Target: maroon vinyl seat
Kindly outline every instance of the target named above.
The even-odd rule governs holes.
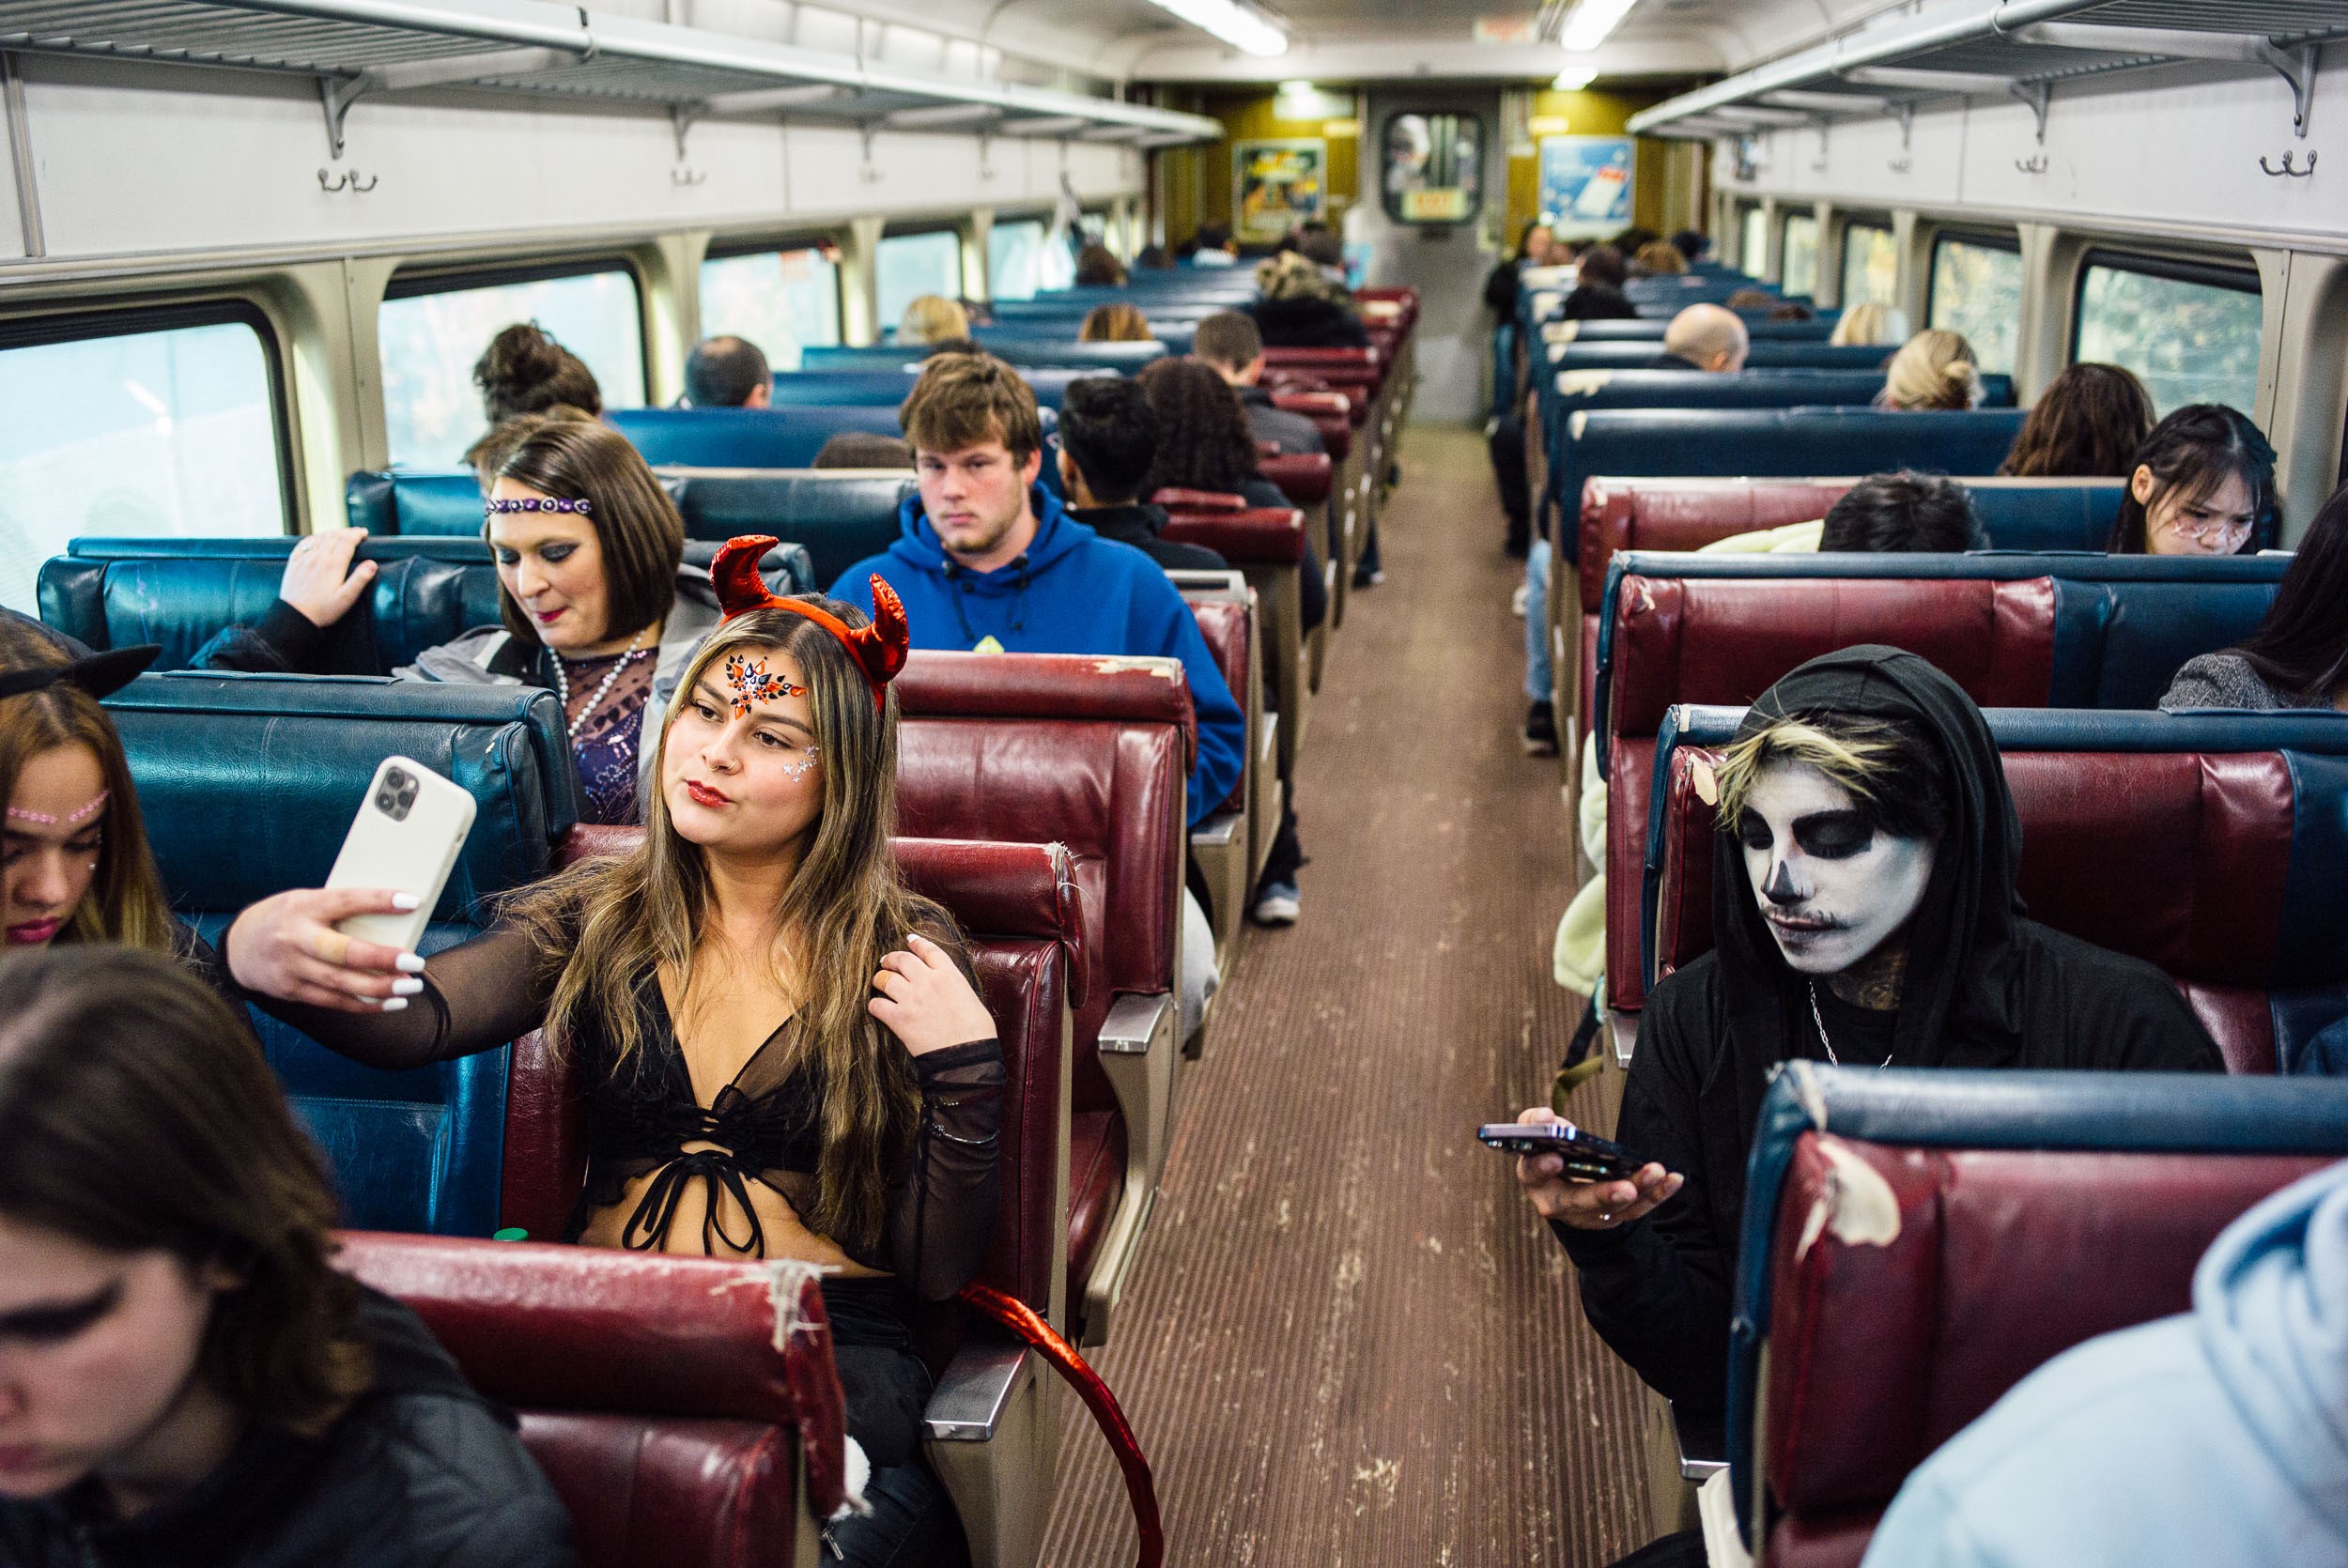
[[[1242,910],[1279,824],[1281,796],[1276,756],[1279,715],[1268,710],[1255,591],[1233,573],[1170,573],[1190,607],[1206,643],[1246,720],[1246,761],[1228,798],[1191,832],[1191,854],[1209,888],[1208,914],[1215,937],[1218,968],[1225,967],[1241,925]]]
[[[1880,1516],[1911,1470],[2033,1370],[2085,1339],[2187,1310],[2194,1268],[2221,1229],[2262,1198],[2338,1158],[2325,1154],[2129,1152],[1929,1146],[1873,1142],[1811,1130],[1799,1135],[1777,1206],[1768,1251],[1773,1306],[1761,1393],[1761,1469],[1772,1505],[1765,1559],[1778,1568],[1857,1568]],[[1896,1235],[1835,1223],[1857,1191],[1888,1198]]]
[[[2007,750],[2000,756],[2023,831],[2019,887],[2031,916],[2055,929],[2152,963],[2168,975],[2219,1046],[2232,1072],[2270,1074],[2278,1070],[2276,1025],[2268,990],[2286,906],[2295,822],[2294,769],[2283,752]],[[1657,973],[1665,976],[1712,948],[1717,748],[1681,743],[1671,750],[1664,779],[1655,924]]]
[[[1089,1250],[1070,1259],[1071,1314],[1089,1343],[1099,1343],[1135,1256],[1168,1140],[1179,1034],[1176,997],[1187,830],[1184,793],[1197,745],[1193,709],[1179,662],[1168,659],[915,651],[895,684],[901,705],[899,784],[901,827],[907,835],[1064,846],[1076,889],[1089,974],[1074,1009],[1071,1084],[1073,1133],[1112,1148],[1121,1135],[1127,1158],[1114,1192],[1072,1193],[1071,1211],[1105,1204],[1107,1220],[1081,1237]]]
[[[1279,489],[1297,507],[1315,507],[1328,500],[1332,490],[1333,460],[1328,453],[1299,453],[1262,457],[1259,465],[1262,477]]]
[[[1270,392],[1275,407],[1305,416],[1312,422],[1327,453],[1336,464],[1343,465],[1351,453],[1354,417],[1352,399],[1341,392],[1299,390]]]
[[[1151,500],[1170,514],[1161,537],[1213,549],[1242,574],[1256,595],[1260,634],[1266,645],[1262,669],[1268,706],[1282,716],[1275,733],[1282,776],[1290,775],[1305,724],[1306,699],[1316,684],[1311,661],[1319,632],[1308,636],[1303,626],[1300,576],[1305,553],[1305,522],[1303,511],[1250,508],[1239,495],[1169,487],[1156,492]]]
[[[610,1250],[358,1232],[345,1236],[339,1267],[414,1308],[479,1391],[518,1411],[522,1439],[573,1514],[580,1560],[588,1568],[790,1568],[815,1559],[817,1523],[842,1501],[844,1416],[821,1293],[811,1274],[785,1284],[758,1263],[669,1257]]]
[[[1383,386],[1389,362],[1377,347],[1265,347],[1266,380],[1298,372],[1318,379],[1332,389],[1350,392],[1356,388],[1372,396]]]
[[[1873,642],[1893,644],[1922,656],[1949,675],[1981,706],[2044,707],[2055,665],[2054,587],[2047,579],[1711,579],[1630,576],[1621,582],[1607,724],[1607,985],[1610,1007],[1628,1012],[1643,1007],[1641,880],[1655,738],[1667,710],[1676,703],[1743,705],[1804,660],[1843,647]]]

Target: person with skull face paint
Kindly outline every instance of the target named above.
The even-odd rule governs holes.
[[[1645,1382],[1700,1419],[1723,1409],[1730,1301],[1748,1152],[1770,1069],[1794,1057],[1864,1068],[1882,1066],[2222,1071],[2218,1050],[2159,970],[2025,919],[2016,885],[2022,838],[1995,744],[1980,711],[1954,683],[1922,658],[1886,646],[1859,646],[1811,660],[1773,685],[1751,708],[1721,769],[1713,892],[1717,946],[1653,989],[1625,1091],[1616,1140],[1652,1160],[1630,1182],[1566,1183],[1555,1155],[1521,1159],[1517,1175],[1575,1263],[1588,1321]],[[1545,1107],[1521,1119],[1553,1120]]]

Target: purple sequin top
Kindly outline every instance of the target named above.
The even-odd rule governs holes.
[[[585,821],[599,824],[628,825],[641,821],[637,792],[643,716],[651,695],[656,662],[651,650],[641,650],[571,739],[585,797]],[[622,654],[564,659],[563,666],[571,696],[565,722],[577,722]]]

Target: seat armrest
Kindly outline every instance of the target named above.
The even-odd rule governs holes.
[[[1676,1403],[1666,1402],[1676,1450],[1680,1476],[1685,1481],[1700,1483],[1716,1472],[1727,1468],[1725,1435],[1717,1423],[1719,1417],[1710,1421],[1684,1422]]]
[[[1035,1373],[1028,1348],[1007,1336],[973,1334],[961,1347],[937,1380],[924,1410],[924,1437],[935,1442],[985,1442],[995,1438],[1022,1382]]]
[[[976,1329],[940,1377],[924,1412],[924,1454],[952,1499],[967,1540],[971,1568],[1027,1568],[1042,1560],[1043,1539],[1054,1499],[1061,1422],[1053,1380],[1041,1358],[993,1328]]]
[[[1238,813],[1225,810],[1211,817],[1191,831],[1190,840],[1195,850],[1200,848],[1228,849],[1234,845],[1239,829],[1244,825],[1244,820]]]
[[[1610,1011],[1607,1020],[1608,1034],[1618,1068],[1627,1072],[1634,1056],[1641,1015],[1637,1012]]]
[[[1177,1005],[1174,998],[1166,993],[1120,995],[1113,1003],[1099,1031],[1099,1049],[1104,1054],[1146,1054],[1162,1032],[1170,1034],[1176,1023]]]

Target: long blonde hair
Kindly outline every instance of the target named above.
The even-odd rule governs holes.
[[[100,812],[101,840],[94,880],[57,935],[58,941],[114,944],[168,953],[178,951],[178,930],[146,837],[136,792],[117,730],[97,699],[71,682],[59,680],[44,687],[0,700],[0,807],[8,804],[23,765],[50,750],[78,743],[97,758],[108,794]],[[0,671],[66,665],[70,657],[52,638],[29,625],[0,617]]]
[[[823,1085],[821,1152],[811,1227],[856,1253],[873,1251],[883,1233],[891,1173],[910,1145],[920,1104],[908,1053],[867,1010],[869,981],[883,959],[917,929],[962,957],[951,919],[941,907],[904,887],[889,846],[896,815],[897,712],[893,691],[876,706],[873,689],[841,644],[821,626],[789,611],[765,608],[738,616],[706,638],[684,671],[667,715],[672,727],[704,671],[742,650],[776,650],[795,659],[808,686],[823,777],[822,809],[806,853],[776,914],[776,929],[794,947],[795,967],[774,977],[797,1002],[796,1049]],[[506,911],[539,936],[538,948],[562,963],[544,1025],[553,1049],[567,1053],[593,1024],[610,1044],[612,1074],[637,1070],[645,1040],[639,1005],[643,987],[666,973],[683,994],[710,911],[711,884],[703,853],[677,832],[657,788],[645,795],[642,846],[619,858],[589,862],[516,896]],[[867,619],[848,604],[808,596],[852,627]],[[664,726],[652,776],[662,777],[669,730]]]

